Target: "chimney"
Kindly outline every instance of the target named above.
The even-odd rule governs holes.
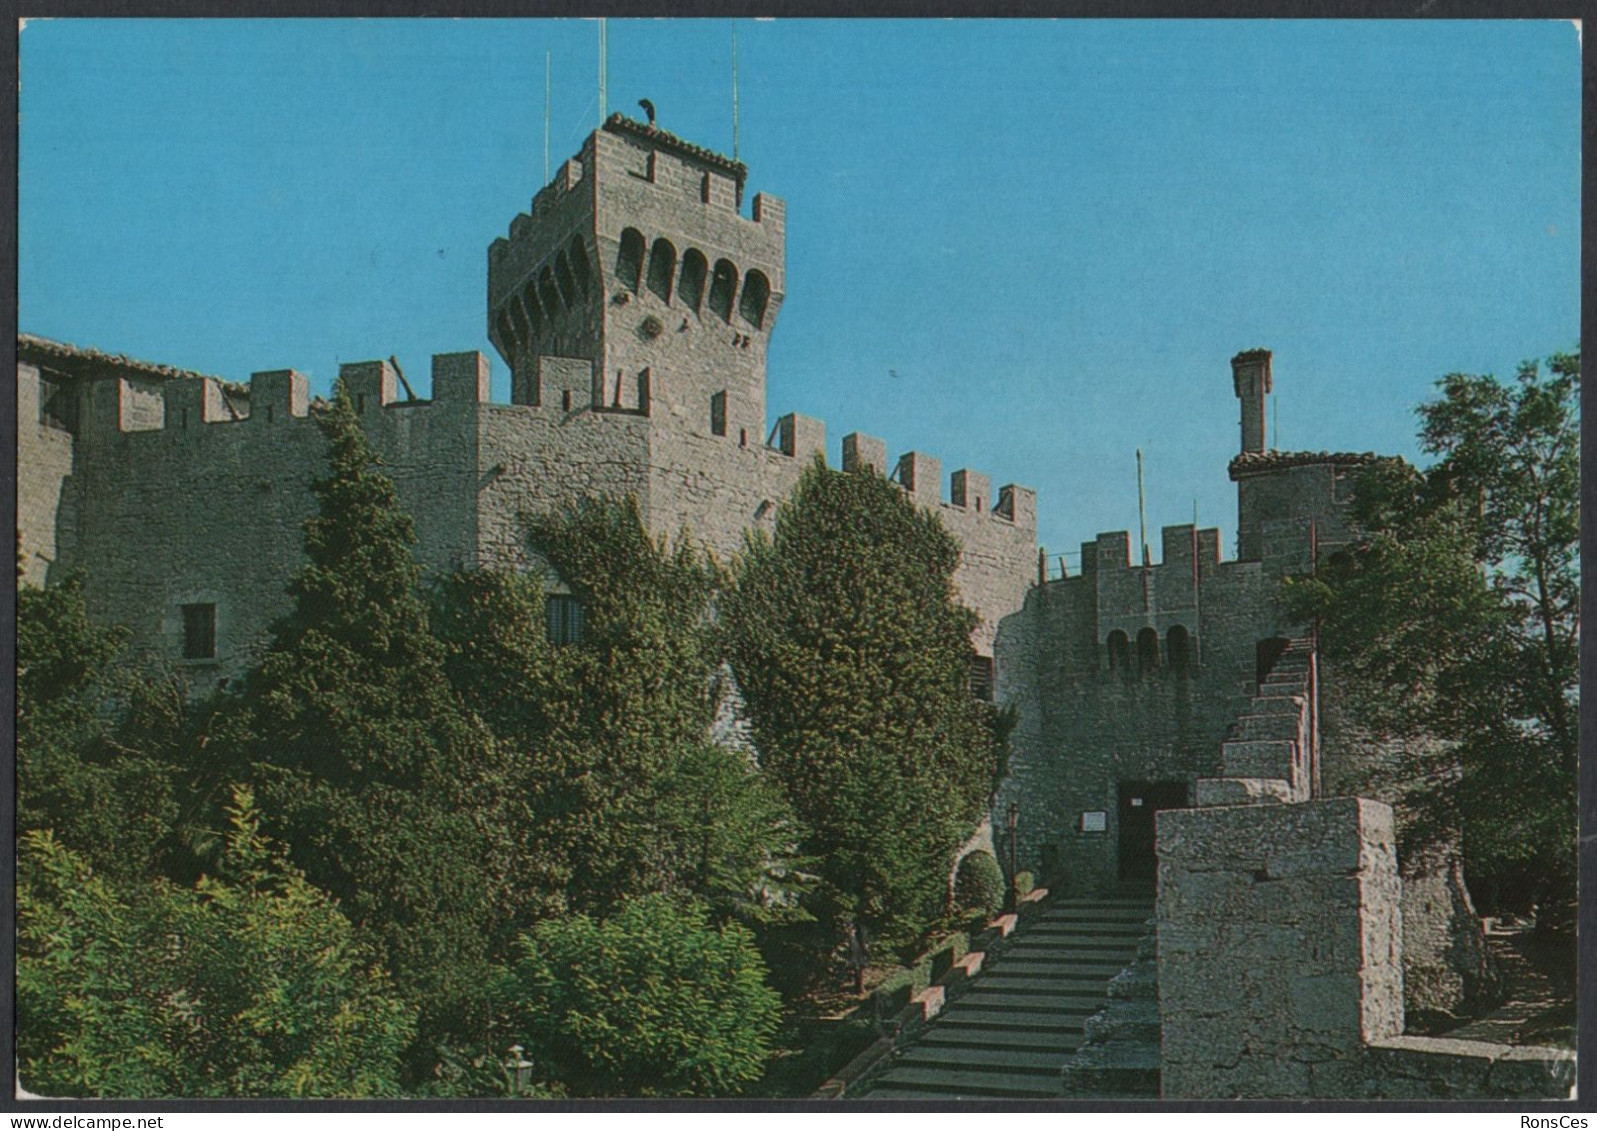
[[[1266,450],[1265,415],[1265,398],[1272,390],[1272,353],[1266,349],[1259,348],[1238,353],[1231,361],[1235,394],[1241,401],[1241,453],[1262,452]]]

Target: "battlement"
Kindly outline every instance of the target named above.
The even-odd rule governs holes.
[[[1145,566],[1132,564],[1130,535],[1128,531],[1100,532],[1095,539],[1081,544],[1082,571],[1149,569],[1155,571],[1174,566],[1190,574],[1195,564],[1202,569],[1220,565],[1220,539],[1218,527],[1198,529],[1189,523],[1161,527],[1161,541],[1162,560]]]

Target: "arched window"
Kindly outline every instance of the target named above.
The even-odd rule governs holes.
[[[569,259],[576,283],[584,295],[589,293],[591,285],[591,269],[584,245],[580,237],[574,237],[569,244]]]
[[[1145,627],[1139,631],[1137,638],[1138,670],[1144,672],[1158,669],[1159,663],[1159,644],[1157,630],[1151,627]]]
[[[667,239],[659,238],[655,242],[651,251],[647,274],[647,288],[665,302],[669,304],[676,265],[676,252],[674,247]]]
[[[521,303],[534,335],[541,336],[545,328],[546,316],[537,296],[535,280],[529,280],[521,295]]]
[[[711,310],[729,323],[738,280],[737,270],[731,262],[722,258],[715,263],[709,298],[709,305]]]
[[[1129,642],[1126,633],[1120,630],[1114,630],[1107,636],[1107,649],[1110,671],[1125,671],[1129,664]]]
[[[698,249],[690,248],[683,254],[678,292],[679,299],[692,310],[698,311],[703,299],[705,282],[708,271],[708,265],[704,255]]]
[[[757,270],[752,270],[746,275],[740,302],[740,313],[747,322],[757,329],[762,328],[770,294],[769,281],[763,273]]]
[[[630,290],[637,292],[644,260],[646,244],[643,235],[635,229],[627,228],[622,232],[616,267],[617,279]]]
[[[568,258],[563,250],[556,257],[555,269],[557,281],[562,298],[567,308],[576,307],[578,297]]]
[[[1187,629],[1181,625],[1175,625],[1169,629],[1166,639],[1167,658],[1169,667],[1175,672],[1186,673],[1190,662],[1190,638]]]
[[[562,307],[555,281],[553,271],[546,265],[539,274],[538,292],[542,300],[547,315],[552,318]]]

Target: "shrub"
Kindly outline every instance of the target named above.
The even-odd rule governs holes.
[[[1036,883],[1034,875],[1031,871],[1021,871],[1016,874],[1013,880],[1013,887],[1017,897],[1024,897],[1036,889]]]
[[[956,907],[989,913],[1001,907],[1004,896],[1004,878],[995,857],[985,850],[976,850],[962,858],[956,871],[955,890]]]
[[[415,1010],[394,995],[385,975],[335,902],[288,864],[282,849],[261,835],[251,795],[237,789],[220,873],[185,889],[162,880],[124,887],[112,884],[46,831],[30,831],[19,846],[18,1071],[25,1086],[50,1095],[117,1097],[316,1096],[365,1097],[398,1095],[401,1054],[415,1033]]]
[[[543,1075],[563,1083],[573,1096],[709,1096],[735,1094],[760,1076],[779,1022],[780,997],[765,984],[766,969],[749,931],[737,923],[712,928],[704,905],[657,894],[626,901],[612,918],[600,921],[581,915],[543,921],[523,937],[524,954],[512,973],[511,1028]]]

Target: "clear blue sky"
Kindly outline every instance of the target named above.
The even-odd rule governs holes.
[[[770,417],[792,409],[827,420],[833,461],[846,431],[882,435],[893,453],[913,449],[1039,489],[1040,540],[1057,554],[1102,530],[1136,528],[1135,448],[1145,450],[1150,530],[1199,515],[1233,543],[1234,494],[1223,469],[1239,443],[1228,359],[1243,347],[1273,348],[1282,447],[1416,453],[1412,409],[1448,371],[1512,373],[1519,361],[1577,345],[1579,301],[1579,49],[1573,26],[1547,22],[738,22],[742,151],[751,187],[788,200],[788,287],[771,349]],[[574,154],[597,120],[596,23],[471,21],[62,21],[30,22],[21,34],[20,327],[30,332],[240,379],[257,370],[298,367],[324,392],[341,361],[397,354],[408,373],[425,375],[432,352],[483,349],[486,248],[542,182],[544,52],[553,54],[552,162]],[[636,114],[638,97],[655,101],[663,127],[723,152],[732,147],[729,22],[609,21],[609,108]],[[509,377],[495,357],[495,395],[505,398]]]

